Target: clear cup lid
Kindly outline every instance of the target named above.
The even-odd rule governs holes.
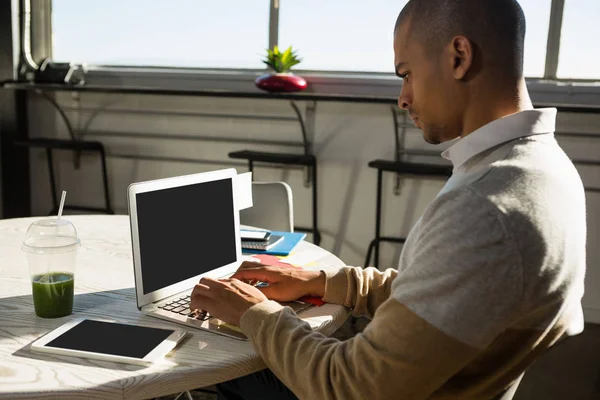
[[[22,246],[22,250],[28,253],[34,253],[38,254],[45,253],[61,253],[73,251],[80,247],[80,243],[75,226],[69,221],[65,219],[48,218],[36,221],[31,224],[28,229]]]

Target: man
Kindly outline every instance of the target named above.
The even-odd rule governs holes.
[[[240,326],[271,370],[239,379],[219,386],[226,398],[268,398],[267,392],[312,399],[509,399],[525,370],[536,358],[560,338],[581,331],[586,228],[584,191],[578,173],[553,137],[556,109],[533,110],[523,76],[525,18],[516,0],[411,0],[399,15],[395,29],[394,49],[396,72],[404,81],[398,105],[409,113],[430,144],[459,139],[442,155],[453,162],[455,172],[410,232],[397,269],[379,270],[347,267],[337,272],[300,272],[246,263],[229,281],[201,280],[192,293],[192,308],[203,308],[222,320]],[[350,306],[355,314],[373,318],[364,331],[343,343],[314,332],[290,310],[271,300],[291,300],[306,294],[322,296],[325,301]],[[258,290],[242,281],[265,280],[270,286]],[[253,389],[262,378],[264,390]]]

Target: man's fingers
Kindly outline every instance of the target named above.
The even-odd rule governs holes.
[[[276,288],[270,285],[269,286],[259,287],[255,287],[259,290],[268,298],[271,299],[275,290],[276,292]]]
[[[251,281],[268,281],[273,279],[273,274],[268,272],[262,268],[255,269],[247,269],[239,270],[234,273],[231,278],[246,282]]]
[[[251,268],[263,267],[267,265],[265,265],[259,262],[248,261],[244,261],[237,270]]]
[[[203,283],[199,283],[195,285],[195,286],[192,293],[192,296],[197,293],[203,293],[201,294],[207,293],[210,291],[210,287],[207,285]]]
[[[210,287],[211,286],[216,282],[219,282],[216,280],[208,277],[204,277],[200,279],[199,283]]]
[[[206,277],[205,277],[200,280],[198,285],[196,286],[200,285],[204,286],[209,289],[214,290],[216,290],[225,286],[224,280],[218,280]]]
[[[196,284],[192,292],[191,297],[192,300],[197,297],[213,298],[215,295],[215,291],[219,289],[219,287],[223,285],[223,283],[214,280],[210,278],[202,278],[198,284]]]
[[[261,280],[250,280],[252,281],[242,280],[231,276],[230,281],[233,286],[241,290],[245,290],[245,285],[250,285],[257,289],[261,292],[267,297],[269,297],[269,293],[273,292],[273,285],[276,285],[276,283],[257,285],[258,282],[261,282]]]
[[[194,310],[198,309],[206,311],[211,312],[213,308],[214,300],[211,298],[197,293],[192,296],[190,303],[190,310]]]

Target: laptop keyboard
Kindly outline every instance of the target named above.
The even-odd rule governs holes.
[[[204,321],[211,317],[207,312],[202,310],[194,311],[190,311],[190,295],[186,295],[175,299],[158,307],[158,308],[177,314]]]

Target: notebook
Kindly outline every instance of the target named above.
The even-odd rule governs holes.
[[[289,255],[296,245],[300,242],[306,237],[306,233],[296,233],[288,232],[272,231],[270,236],[281,236],[284,238],[274,246],[268,250],[248,249],[243,249],[243,253],[256,254],[265,254],[285,256]]]
[[[263,250],[263,251],[272,249],[276,245],[282,241],[283,241],[284,237],[280,235],[275,235],[271,234],[268,240],[264,241],[260,241],[242,240],[242,249],[244,250],[248,249],[259,250]]]

